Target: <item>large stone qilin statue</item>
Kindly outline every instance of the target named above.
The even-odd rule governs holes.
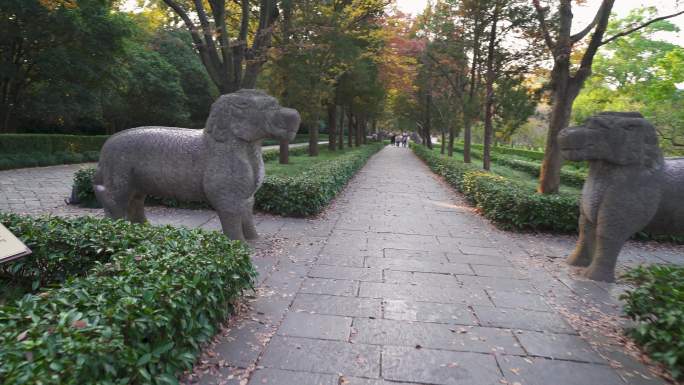
[[[571,161],[589,161],[589,174],[583,188],[580,207],[579,236],[575,251],[568,259],[569,264],[577,266],[589,266],[583,274],[592,280],[614,281],[614,270],[619,253],[625,241],[634,234],[642,230],[655,234],[684,234],[684,159],[664,159],[659,147],[655,128],[641,114],[633,112],[604,112],[588,119],[583,126],[565,128],[559,135],[559,143],[564,157]]]
[[[275,98],[256,90],[241,90],[235,93],[223,95],[213,104],[204,130],[163,127],[139,127],[120,132],[108,139],[102,149],[94,184],[95,193],[107,216],[113,218],[124,218],[134,222],[145,222],[144,203],[146,195],[176,199],[182,201],[206,201],[217,211],[225,234],[232,239],[252,239],[258,237],[253,218],[254,195],[264,179],[264,167],[261,150],[261,140],[268,138],[293,140],[300,123],[300,116],[296,110],[280,106]]]

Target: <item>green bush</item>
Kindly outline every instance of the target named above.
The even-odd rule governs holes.
[[[83,153],[89,151],[99,151],[108,137],[103,135],[99,136],[85,136],[69,135],[47,134],[0,134],[0,154],[7,155],[11,154],[16,155],[31,153],[53,154],[62,152],[73,153]]]
[[[510,155],[501,155],[507,152],[499,153],[501,149],[526,151],[533,152],[533,151],[502,147],[492,147],[491,160],[498,164],[504,165],[510,168],[524,172],[536,177],[540,176],[541,162],[530,160],[518,159]],[[581,168],[577,168],[573,167],[573,169],[561,169],[561,181],[564,185],[578,187],[582,188],[587,176],[586,171]],[[479,149],[482,145],[479,145],[471,151],[472,158],[482,159],[483,154]],[[460,146],[455,146],[454,151],[462,153],[464,149]]]
[[[621,297],[625,302],[624,312],[636,322],[636,326],[628,330],[629,335],[646,350],[653,359],[662,363],[670,370],[673,377],[680,380],[684,379],[684,266],[675,266],[652,265],[647,267],[639,267],[629,271],[624,277],[629,282],[635,285],[634,289],[626,291]]]
[[[209,340],[232,311],[232,304],[242,291],[251,287],[256,274],[250,261],[248,250],[239,242],[234,242],[215,232],[134,224],[89,218],[70,219],[3,216],[3,222],[9,223],[18,236],[34,247],[33,259],[13,274],[19,276],[42,276],[46,282],[63,281],[60,286],[47,288],[38,294],[29,294],[18,300],[0,307],[0,379],[3,384],[177,384],[176,375],[190,368],[198,355],[200,344]],[[62,270],[56,279],[50,269],[56,266]],[[37,233],[48,230],[45,236]]]
[[[422,146],[414,145],[413,149],[416,154],[425,161],[432,170],[445,178],[447,182],[462,192],[471,203],[475,204],[485,217],[491,220],[504,229],[527,230],[541,230],[563,232],[572,232],[577,230],[579,211],[578,200],[577,196],[561,194],[547,195],[537,194],[518,182],[479,170],[475,166],[466,164],[455,159],[441,156]]]
[[[317,164],[301,174],[296,176],[267,176],[261,188],[257,191],[255,205],[257,209],[271,213],[288,216],[308,216],[315,215],[321,212],[371,156],[382,148],[383,144],[378,143],[365,146],[352,150],[329,161]]]
[[[346,184],[351,177],[363,166],[370,157],[384,146],[382,143],[375,143],[363,147],[351,149],[329,161],[324,161],[314,165],[301,174],[295,176],[267,175],[263,184],[255,196],[255,207],[259,210],[279,215],[299,217],[311,216],[320,213]],[[85,168],[76,172],[74,180],[79,200],[86,206],[97,207],[98,203],[95,197],[92,182],[95,172],[95,168]],[[210,207],[204,202],[181,202],[171,199],[152,197],[148,197],[146,202],[172,207],[195,208],[203,208]],[[278,150],[263,151],[264,162],[275,161],[279,155]],[[307,146],[290,149],[290,156],[300,156],[308,153]]]

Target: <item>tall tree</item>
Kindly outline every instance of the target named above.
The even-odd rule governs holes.
[[[242,0],[227,3],[226,0],[188,0],[163,0],[182,20],[190,34],[200,57],[210,77],[222,94],[236,91],[241,88],[254,88],[258,75],[267,59],[267,50],[271,44],[273,26],[278,18],[277,0],[258,0],[256,7],[250,0]],[[254,18],[254,13],[258,13],[258,18]]]
[[[532,0],[536,11],[540,31],[548,50],[552,54],[553,60],[550,83],[552,108],[547,135],[545,153],[540,174],[538,191],[544,194],[557,193],[560,186],[560,172],[562,160],[557,138],[559,132],[569,124],[573,103],[587,79],[591,75],[594,58],[599,48],[604,45],[637,31],[657,21],[673,17],[683,13],[683,11],[659,17],[631,26],[608,37],[604,37],[615,0],[603,0],[592,21],[584,28],[575,34],[571,34],[573,17],[572,8],[572,0],[558,0],[557,8],[553,23],[549,20],[550,6],[541,4],[541,0]],[[591,34],[585,47],[580,43]],[[580,64],[575,66],[572,61],[575,56]]]

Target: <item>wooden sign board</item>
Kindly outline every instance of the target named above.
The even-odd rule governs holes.
[[[31,250],[26,246],[4,226],[0,223],[0,263],[6,262],[31,254]]]

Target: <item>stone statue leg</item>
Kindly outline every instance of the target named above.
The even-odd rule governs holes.
[[[244,235],[246,239],[250,240],[257,239],[259,235],[258,234],[254,221],[253,211],[254,201],[253,197],[247,201],[242,217],[242,226]]]
[[[591,256],[594,251],[596,235],[596,230],[595,225],[587,220],[586,216],[582,213],[580,213],[579,226],[579,237],[574,251],[567,259],[568,265],[585,267],[590,265],[591,261]]]
[[[607,237],[598,235],[596,239],[594,257],[591,263],[583,275],[590,279],[599,281],[612,282],[616,281],[614,272],[617,260],[621,249],[624,243],[629,237],[629,235]]]
[[[113,219],[122,219],[126,218],[127,211],[127,207],[130,199],[130,194],[126,185],[124,187],[111,192],[111,203],[108,208],[106,203],[102,202],[105,207],[105,212],[107,216]]]
[[[128,204],[127,215],[128,220],[134,223],[146,223],[147,221],[144,211],[144,204],[146,195],[142,194],[136,193],[130,199]]]
[[[218,214],[222,227],[223,233],[229,238],[233,240],[239,240],[244,241],[245,239],[242,226],[242,216],[240,212],[232,212],[224,210],[218,210]]]

